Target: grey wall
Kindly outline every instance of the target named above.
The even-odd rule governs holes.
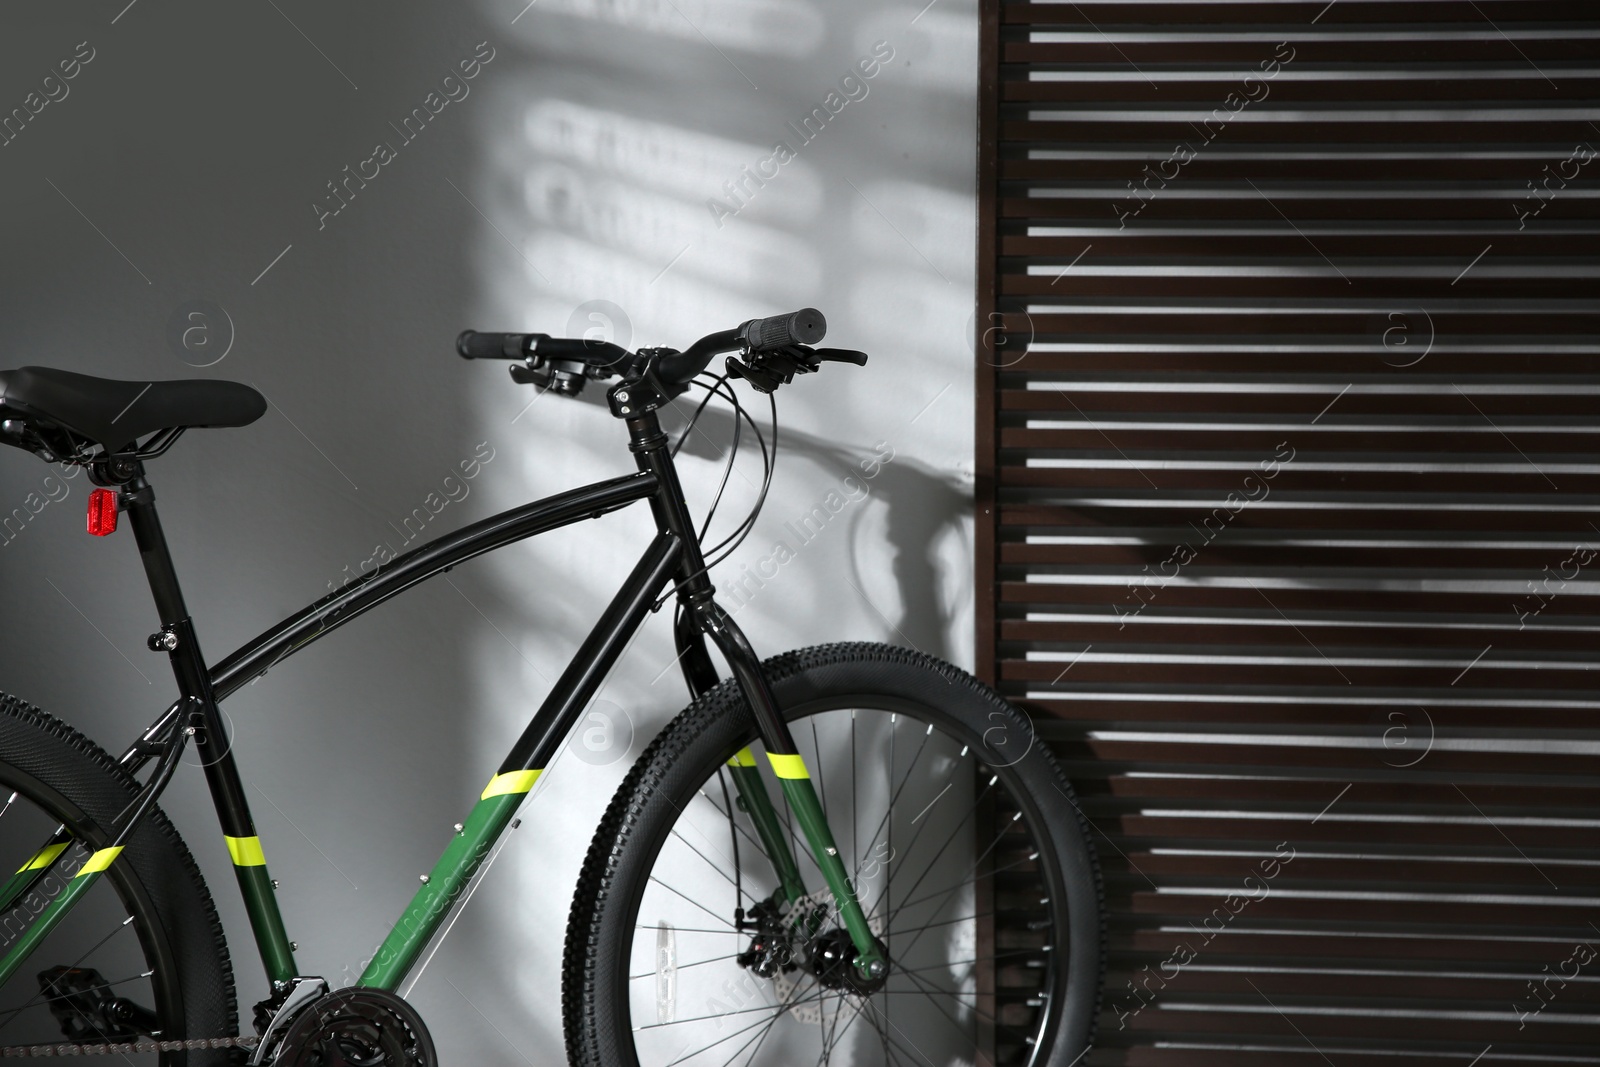
[[[629,468],[618,427],[595,403],[542,398],[450,353],[459,328],[607,331],[624,344],[679,343],[746,318],[811,303],[828,313],[831,341],[873,353],[867,370],[830,368],[781,394],[783,461],[763,520],[718,583],[744,581],[738,617],[763,651],[844,638],[882,638],[970,662],[971,293],[976,5],[968,0],[902,7],[798,2],[312,4],[297,0],[231,5],[114,0],[90,5],[8,4],[0,37],[0,111],[10,111],[85,40],[94,56],[1,151],[0,365],[44,364],[132,380],[201,375],[251,381],[273,402],[250,429],[194,432],[151,469],[192,609],[212,657],[220,656],[407,537],[403,519],[422,507],[430,536],[527,499]],[[511,549],[429,584],[278,668],[227,705],[258,820],[304,969],[353,978],[640,548],[649,520],[641,509]],[[412,992],[451,1062],[555,1062],[559,1045],[558,962],[566,906],[588,833],[629,761],[685,699],[663,616],[639,636],[478,894]],[[8,512],[36,490],[58,496],[0,547],[6,614],[0,686],[65,717],[114,750],[173,695],[163,662],[142,649],[153,620],[129,534],[95,541],[82,534],[86,479],[44,483],[49,467],[9,449],[0,458],[0,502]],[[166,802],[204,866],[229,925],[246,1010],[263,984],[198,774],[175,783]],[[702,508],[715,488],[729,419],[717,415],[683,454],[685,483]],[[493,56],[409,143],[393,128],[483,42]],[[381,140],[395,155],[334,214],[326,183],[364,166]],[[732,479],[719,527],[743,517],[760,470],[747,448]],[[772,156],[779,140],[795,152],[762,187],[745,178],[743,205],[723,188]],[[807,144],[787,124],[831,104],[837,111]],[[805,545],[787,527],[820,504],[829,522]],[[208,331],[176,340],[198,300],[209,301]],[[894,457],[872,481],[847,480],[874,450]],[[839,83],[876,49],[890,58],[868,79]],[[781,568],[771,561],[780,540],[795,553]],[[476,458],[476,478],[445,479]]]

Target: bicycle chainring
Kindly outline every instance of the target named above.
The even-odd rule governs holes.
[[[437,1067],[438,1061],[432,1039],[417,1012],[398,996],[378,989],[346,988],[324,995],[299,1012],[270,1061],[274,1067]]]

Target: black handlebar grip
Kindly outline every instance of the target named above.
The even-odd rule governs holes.
[[[824,338],[826,331],[826,321],[821,312],[813,308],[805,308],[792,313],[747,321],[737,331],[752,352],[765,352],[795,344],[814,344]]]
[[[465,330],[457,337],[456,350],[463,359],[522,359],[527,355],[530,339],[538,335],[515,333],[499,333]]]

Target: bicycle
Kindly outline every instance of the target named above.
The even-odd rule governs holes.
[[[576,1065],[993,1063],[1069,1067],[1091,1044],[1105,947],[1099,874],[1084,818],[1056,764],[1017,711],[966,673],[913,650],[863,643],[811,647],[762,661],[716,599],[710,572],[750,532],[769,486],[779,438],[775,391],[829,361],[865,365],[862,352],[814,348],[826,330],[821,314],[810,308],[710,334],[681,351],[530,334],[463,332],[455,346],[462,358],[508,360],[514,381],[572,398],[591,380],[618,378],[605,394],[610,413],[625,425],[635,471],[511,509],[406,551],[287,618],[214,665],[207,665],[179,585],[144,469],[191,427],[244,427],[267,409],[256,390],[228,381],[123,382],[36,367],[0,372],[0,440],[90,473],[89,533],[109,535],[126,515],[161,621],[148,646],[167,655],[181,694],[118,759],[24,701],[0,695],[0,845],[23,861],[0,891],[0,1056],[118,1053],[168,1064],[433,1065],[438,1059],[425,1025],[400,990],[472,888],[508,827],[638,627],[655,609],[675,600],[674,637],[691,702],[650,744],[613,797],[588,851],[569,918],[562,964],[565,1043]],[[656,533],[353,987],[299,973],[218,705],[284,659],[427,578],[496,548],[642,501],[652,510]],[[682,436],[715,396],[733,405],[735,434],[721,483],[725,488],[743,424],[760,442],[766,478],[748,518],[716,546],[704,546],[721,491],[696,529],[658,412],[694,385],[707,390]],[[229,955],[216,910],[190,853],[156,802],[190,745],[200,758],[270,988],[253,1010],[254,1035],[240,1036]],[[771,446],[732,386],[738,379],[769,398]],[[724,680],[709,653],[714,644],[732,675]],[[728,355],[723,375],[705,373],[716,355]]]

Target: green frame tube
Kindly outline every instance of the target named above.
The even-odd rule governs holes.
[[[540,775],[539,769],[498,774],[494,777],[401,916],[358,979],[356,986],[395,991],[442,923],[446,919]]]
[[[121,845],[95,851],[78,871],[61,894],[54,899],[23,932],[16,943],[0,962],[0,986],[9,981],[32,953],[61,922],[72,908],[93,885],[123,850]],[[50,867],[51,863],[47,862],[42,869]]]
[[[294,945],[288,938],[275,893],[275,883],[269,876],[258,837],[253,836],[245,838],[225,837],[234,864],[235,874],[264,968],[275,989],[282,987],[299,973],[293,955]]]
[[[0,914],[6,912],[40,880],[53,869],[71,842],[71,838],[64,828],[59,828],[55,834],[0,886]]]

